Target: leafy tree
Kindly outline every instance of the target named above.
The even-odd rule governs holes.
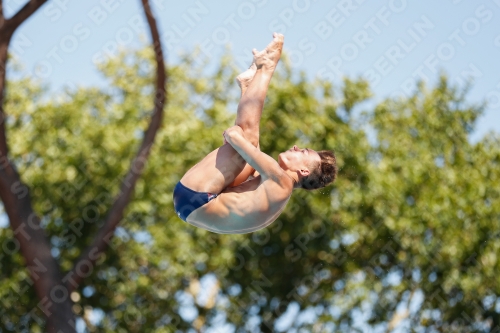
[[[167,113],[119,227],[114,232],[107,249],[92,266],[80,260],[105,223],[115,196],[128,180],[122,178],[144,139],[141,129],[151,122],[148,110],[155,108],[153,75],[158,55],[148,48],[126,52],[101,64],[99,69],[109,84],[107,88],[82,87],[51,95],[42,83],[27,78],[10,80],[4,105],[10,150],[9,161],[14,164],[23,184],[28,186],[34,212],[41,217],[41,228],[50,240],[50,253],[65,275],[72,270],[85,279],[67,298],[72,313],[91,332],[174,332],[207,331],[229,323],[238,332],[267,332],[287,330],[283,315],[292,313],[291,326],[313,332],[390,331],[398,325],[407,331],[448,332],[499,332],[498,229],[500,213],[500,137],[492,134],[475,144],[468,139],[484,106],[467,103],[466,90],[451,86],[444,76],[433,88],[420,83],[410,97],[388,99],[362,114],[372,93],[363,79],[345,79],[340,88],[323,81],[311,81],[303,74],[292,71],[285,58],[271,83],[261,125],[261,149],[274,157],[295,143],[315,149],[334,148],[341,168],[337,183],[316,192],[296,190],[281,217],[266,229],[248,235],[219,235],[195,228],[179,220],[173,210],[172,189],[186,170],[222,142],[222,132],[233,123],[238,92],[233,80],[236,74],[230,57],[224,57],[214,72],[208,74],[198,52],[186,57],[178,66],[170,66]],[[27,270],[12,228],[0,228],[0,277],[1,331],[39,332],[45,329],[42,303],[35,292],[33,276],[44,272]],[[369,140],[364,129],[368,124],[377,138]],[[14,194],[24,190],[16,184]]]
[[[146,162],[158,129],[161,123],[166,94],[166,73],[159,33],[148,0],[141,0],[153,42],[156,70],[156,79],[152,93],[154,97],[153,113],[137,153],[134,159],[105,218],[91,244],[84,249],[70,271],[63,276],[56,258],[58,249],[51,249],[45,231],[46,221],[34,211],[28,187],[23,183],[15,166],[16,158],[12,157],[7,140],[5,120],[4,101],[8,47],[13,34],[20,25],[47,1],[45,0],[34,0],[27,2],[13,17],[5,18],[3,11],[3,1],[0,0],[0,155],[2,159],[0,170],[0,197],[14,235],[10,240],[14,247],[5,249],[12,255],[20,250],[29,272],[30,282],[40,302],[36,306],[42,310],[46,320],[46,331],[51,332],[75,332],[74,308],[71,304],[80,297],[74,290],[79,286],[83,278],[91,274],[96,263],[103,258],[103,251],[108,247],[118,223],[122,220],[124,211]],[[74,228],[74,232],[80,235],[84,222],[95,222],[99,217],[99,209],[98,205],[102,205],[102,195],[93,199],[98,203],[84,208],[83,217],[74,221],[78,227]],[[18,320],[7,321],[8,329],[17,323],[27,328],[31,319],[35,319],[38,325],[43,324],[43,320],[34,314],[36,308]],[[28,156],[28,160],[35,156],[37,166],[43,166],[44,159],[28,152],[23,157]],[[67,148],[65,139],[67,132],[58,141],[63,149]],[[74,168],[69,170],[68,178],[76,176]],[[42,207],[47,212],[54,208],[50,204]],[[20,121],[30,124],[29,116]],[[61,242],[57,238],[53,242]]]
[[[168,114],[123,222],[104,257],[73,296],[73,311],[87,323],[88,330],[108,332],[170,331],[218,327],[221,315],[239,331],[280,331],[279,317],[295,308],[315,319],[311,322],[296,320],[294,325],[316,331],[344,331],[350,329],[390,329],[399,324],[418,329],[456,331],[493,331],[499,318],[492,301],[498,292],[495,274],[498,212],[498,138],[492,135],[473,145],[467,139],[483,106],[467,105],[465,92],[450,86],[444,77],[433,89],[420,84],[412,97],[383,101],[371,112],[356,117],[370,93],[364,80],[345,80],[341,89],[324,82],[310,82],[284,63],[273,79],[261,124],[261,148],[273,156],[297,143],[316,149],[335,148],[341,168],[339,180],[329,188],[314,192],[296,190],[282,216],[268,228],[249,235],[219,235],[194,228],[178,219],[172,209],[171,190],[187,168],[221,143],[221,132],[233,123],[237,89],[227,91],[236,73],[226,57],[215,72],[207,75],[196,54],[170,69]],[[150,109],[152,51],[140,50],[110,60],[99,68],[110,84],[108,89],[80,88],[48,99],[43,88],[27,79],[11,83],[6,107],[14,112],[9,123],[14,159],[24,182],[30,186],[35,210],[43,217],[45,232],[50,235],[53,254],[66,272],[95,234],[141,137],[137,131],[148,120],[142,110]],[[32,316],[23,315],[38,305],[20,255],[16,253],[2,257],[2,300],[6,306],[4,330],[22,323],[37,325]],[[378,137],[370,143],[362,128],[368,120]],[[2,243],[7,245],[13,231],[2,228]],[[102,313],[103,319],[95,324],[90,313]]]

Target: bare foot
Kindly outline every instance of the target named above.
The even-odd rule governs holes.
[[[241,89],[241,95],[243,95],[250,84],[250,83],[254,77],[257,69],[256,63],[252,63],[252,64],[247,70],[240,74],[236,77],[236,80],[238,84]]]
[[[283,34],[273,33],[273,39],[271,43],[262,51],[258,51],[255,49],[252,50],[254,57],[254,62],[259,70],[261,68],[268,70],[274,71],[275,68],[280,58],[283,46],[284,38]]]

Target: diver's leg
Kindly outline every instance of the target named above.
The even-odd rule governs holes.
[[[243,130],[245,137],[257,147],[259,147],[260,121],[267,89],[277,63],[280,57],[283,43],[283,35],[273,34],[273,41],[263,51],[259,52],[253,49],[254,57],[254,61],[249,69],[236,78],[241,89],[241,98],[238,109],[235,125],[240,126]],[[226,187],[231,187],[236,186],[247,180],[255,171],[248,163],[244,168],[236,177],[234,181]]]
[[[269,83],[273,74],[280,57],[283,44],[283,35],[278,34],[274,34],[272,42],[262,51],[253,50],[254,57],[254,61],[251,68],[256,68],[256,72],[245,91],[242,90],[242,96],[239,103],[235,124],[241,127],[247,139],[257,146],[259,141],[259,130],[260,120]]]
[[[264,51],[258,52],[254,50],[254,61],[256,68],[256,74],[242,93],[238,108],[235,124],[241,127],[246,138],[256,146],[259,144],[259,124],[266,94],[270,80],[280,56],[283,43],[283,36],[275,34],[272,42],[268,45]],[[253,170],[233,148],[228,143],[224,145],[208,154],[205,158],[188,171],[181,180],[182,183],[193,190],[202,192],[219,193],[228,186],[234,186],[247,179]]]
[[[257,72],[255,62],[251,67],[245,72],[238,76],[237,81],[241,88],[242,96],[239,105],[235,124],[242,128],[245,136],[249,141],[257,147],[259,147],[260,123],[263,105],[263,99],[260,105],[262,96],[266,96],[269,83],[273,73],[271,72],[264,72],[260,68]],[[231,187],[237,186],[247,180],[255,171],[249,164],[245,163],[244,167],[235,178],[233,182],[226,186]],[[241,156],[234,157],[240,159],[243,164]],[[252,89],[247,90],[252,84]],[[252,78],[248,74],[253,74]]]

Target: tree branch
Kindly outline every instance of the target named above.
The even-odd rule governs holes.
[[[0,0],[0,29],[2,28],[4,23],[5,19],[3,12],[3,0]]]
[[[51,247],[40,224],[40,219],[33,211],[28,189],[25,185],[21,183],[19,175],[10,162],[4,157],[1,162],[0,169],[0,196],[9,219],[10,226],[14,232],[15,239],[14,243],[19,247],[28,269],[36,293],[45,311],[43,311],[47,317],[46,330],[51,333],[62,332],[75,332],[74,327],[75,320],[71,308],[72,303],[68,296],[66,287],[62,280],[62,276],[57,261],[51,256]]]
[[[75,290],[88,272],[86,271],[89,267],[93,267],[103,251],[108,247],[111,239],[117,226],[123,217],[124,210],[130,201],[136,182],[142,173],[158,130],[161,124],[164,106],[166,99],[166,81],[167,77],[160,38],[155,19],[150,8],[148,0],[141,0],[146,18],[149,26],[152,39],[152,45],[155,52],[156,68],[156,86],[154,100],[154,111],[149,125],[145,133],[143,141],[137,154],[131,165],[129,170],[123,181],[119,192],[106,218],[104,225],[99,231],[92,244],[84,251],[71,270],[65,278],[66,283],[69,290]]]
[[[51,247],[40,224],[40,220],[33,210],[28,188],[21,181],[20,176],[8,157],[8,147],[5,126],[5,114],[3,109],[6,81],[6,73],[8,49],[11,38],[16,29],[47,0],[32,1],[24,6],[12,19],[6,21],[3,15],[3,2],[0,0],[0,14],[1,18],[0,25],[0,199],[9,218],[10,226],[14,232],[14,242],[21,251],[27,266],[34,288],[44,312],[47,317],[46,330],[51,333],[60,332],[75,332],[74,325],[75,321],[71,308],[71,301],[67,295],[66,287],[62,282],[62,276],[57,261],[51,256]]]
[[[28,18],[44,4],[48,0],[31,0],[23,6],[16,14],[9,19],[5,20],[5,28],[7,33],[13,34],[14,31]]]
[[[8,152],[8,146],[6,141],[5,124],[5,114],[3,108],[4,94],[6,82],[6,71],[7,65],[8,47],[12,36],[16,29],[39,8],[48,0],[31,0],[27,3],[11,18],[6,20],[3,14],[3,1],[0,0],[0,158],[7,158]]]
[[[3,34],[3,29],[0,28],[0,159],[6,159],[8,154],[8,149],[5,130],[5,113],[3,107],[4,98],[6,82],[6,72],[8,53],[8,49],[10,38],[8,40],[6,35]]]

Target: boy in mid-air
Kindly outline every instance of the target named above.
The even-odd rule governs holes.
[[[224,131],[224,145],[213,151],[187,172],[176,186],[173,193],[175,210],[180,218],[191,224],[217,233],[230,234],[253,232],[269,225],[280,215],[295,188],[314,189],[323,187],[335,180],[337,171],[335,155],[330,151],[316,151],[306,148],[301,149],[296,146],[280,154],[277,161],[259,150],[259,124],[268,86],[280,57],[284,39],[283,35],[274,33],[272,42],[262,51],[252,50],[254,58],[251,67],[236,78],[241,88],[241,97],[238,107],[235,125]]]

